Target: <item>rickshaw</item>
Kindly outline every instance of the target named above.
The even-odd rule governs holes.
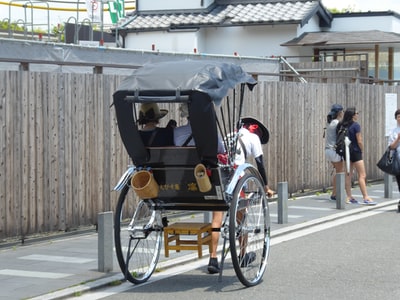
[[[163,228],[168,225],[167,213],[173,211],[201,211],[206,212],[225,211],[223,223],[220,230],[223,243],[221,254],[219,280],[221,280],[224,262],[229,254],[235,273],[242,284],[247,287],[259,284],[266,269],[270,248],[270,219],[268,203],[263,181],[257,169],[251,164],[247,163],[237,166],[234,162],[238,144],[237,132],[240,126],[246,91],[251,91],[256,84],[256,80],[236,64],[210,61],[175,61],[148,64],[138,69],[124,80],[113,95],[113,99],[120,136],[129,156],[133,163],[120,179],[114,190],[120,192],[115,213],[114,228],[115,248],[119,265],[126,279],[132,283],[139,284],[147,281],[156,269],[162,247],[162,238]],[[188,106],[189,118],[195,143],[195,147],[146,147],[141,139],[137,122],[139,104],[155,102],[161,105],[179,105],[185,102]],[[242,252],[251,250],[256,253],[255,261],[244,266],[239,257]],[[218,136],[224,137],[225,154],[223,159],[219,160],[217,150]]]

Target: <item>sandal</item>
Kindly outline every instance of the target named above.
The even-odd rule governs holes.
[[[268,198],[269,198],[273,197],[276,193],[276,192],[270,189],[269,188],[266,192]]]
[[[364,199],[362,203],[362,204],[367,205],[375,205],[378,203],[370,199]]]
[[[349,204],[359,204],[359,203],[356,199],[352,198],[347,198],[346,203]]]

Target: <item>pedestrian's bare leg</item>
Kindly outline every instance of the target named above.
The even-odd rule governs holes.
[[[358,182],[360,190],[363,196],[363,200],[371,200],[368,195],[366,184],[366,173],[364,164],[363,160],[361,160],[354,163],[354,166],[357,172],[358,176]]]
[[[350,199],[348,200],[353,199],[351,188],[351,184],[353,173],[353,163],[351,163],[350,166],[350,171],[348,174],[346,169],[345,172],[346,172],[345,179],[345,187],[347,198]]]
[[[332,196],[336,196],[336,174],[343,172],[343,161],[339,161],[341,162],[332,162],[332,164],[335,170],[335,172],[332,176]]]

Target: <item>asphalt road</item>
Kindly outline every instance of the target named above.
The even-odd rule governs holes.
[[[400,299],[400,236],[400,214],[396,212],[397,206],[394,205],[358,214],[288,234],[273,238],[269,266],[261,284],[251,288],[245,288],[237,279],[229,259],[226,264],[222,282],[218,282],[216,275],[207,275],[205,268],[206,262],[202,260],[153,275],[148,283],[137,286],[127,283],[82,295],[79,299],[144,299],[182,300],[193,299],[254,299],[325,299],[376,299],[383,300]]]

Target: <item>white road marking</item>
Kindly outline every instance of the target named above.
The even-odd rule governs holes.
[[[356,214],[328,222],[309,227],[293,232],[280,236],[275,237],[271,239],[271,246],[287,241],[301,237],[317,232],[321,231],[341,225],[372,216],[388,211],[393,210],[395,206],[389,206],[374,210],[368,211],[361,214]]]
[[[3,269],[1,270],[0,271],[0,275],[14,276],[25,277],[39,278],[54,279],[58,279],[70,276],[72,276],[72,274],[61,273],[45,272],[37,272],[21,270]]]
[[[59,256],[43,255],[34,254],[32,255],[24,256],[18,258],[21,259],[29,260],[46,261],[54,262],[67,263],[80,264],[87,263],[95,261],[95,259],[80,258],[76,257]]]
[[[376,192],[379,193],[384,194],[384,190],[372,190],[372,192]],[[396,190],[394,190],[391,192],[399,194],[400,192]]]
[[[300,218],[304,216],[300,215],[294,215],[290,214],[289,213],[288,218]],[[270,217],[278,217],[278,215],[274,213],[270,213]]]
[[[0,275],[14,276],[23,277],[37,278],[54,279],[59,279],[67,277],[72,275],[72,274],[65,273],[43,272],[37,271],[19,270],[11,269],[0,269]],[[95,261],[95,259],[90,259],[74,257],[45,255],[31,254],[33,255],[23,256],[17,259],[29,260],[55,262],[60,263],[64,263],[81,264]]]
[[[307,210],[324,211],[332,211],[333,208],[322,208],[314,207],[298,206],[288,206],[288,209],[294,209]],[[334,203],[333,200],[332,203]]]

